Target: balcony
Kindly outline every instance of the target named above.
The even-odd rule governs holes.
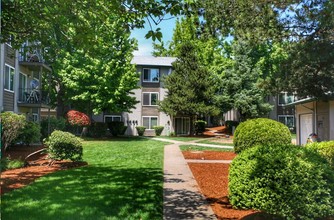
[[[45,108],[49,107],[50,102],[49,93],[46,91],[45,91],[38,89],[19,89],[18,106],[22,107],[39,108]]]
[[[36,42],[37,43],[30,43],[28,42],[23,44],[23,45],[19,51],[19,61],[20,65],[26,66],[29,69],[33,71],[40,71],[44,68],[49,71],[51,72],[51,68],[46,63],[44,57],[45,52],[47,51],[45,48],[41,47],[40,43]]]

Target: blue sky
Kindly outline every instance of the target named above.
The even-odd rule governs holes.
[[[153,50],[152,43],[153,43],[152,39],[146,39],[145,36],[146,34],[150,29],[149,25],[146,24],[144,29],[137,29],[133,30],[131,35],[132,37],[137,39],[138,41],[138,51],[135,51],[134,54],[136,56],[151,56],[151,54]],[[162,21],[158,26],[152,25],[154,32],[157,28],[161,28],[161,32],[163,33],[163,40],[166,44],[166,42],[171,40],[173,34],[173,30],[175,26],[176,18],[171,19]]]

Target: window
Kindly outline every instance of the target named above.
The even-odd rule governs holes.
[[[14,90],[13,86],[14,88],[14,68],[6,64],[5,66],[4,83],[4,88],[7,90],[12,91]]]
[[[121,121],[121,116],[117,115],[105,115],[104,118],[104,122],[106,123],[116,121]]]
[[[159,69],[144,68],[143,71],[144,72],[143,77],[143,82],[159,82]]]
[[[283,92],[279,94],[279,105],[283,105],[291,103],[295,100],[295,98],[293,94],[290,94],[286,92]]]
[[[156,106],[158,103],[158,95],[160,94],[156,93],[153,93],[154,92],[150,93],[143,93],[143,105],[146,106]]]
[[[279,115],[278,117],[278,121],[284,124],[289,128],[294,128],[294,116],[292,115]]]
[[[151,116],[149,117],[143,117],[143,126],[147,128],[145,129],[153,129],[153,127],[158,125],[158,117]]]

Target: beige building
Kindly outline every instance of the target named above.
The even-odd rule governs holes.
[[[43,48],[40,47],[38,43],[30,43],[26,42],[19,51],[13,49],[10,43],[2,44],[0,46],[0,111],[9,111],[25,115],[27,120],[39,122],[40,121],[41,115],[41,109],[44,108],[49,109],[49,101],[48,91],[43,89],[44,88],[43,83],[52,72],[51,68],[46,64],[43,58]]]

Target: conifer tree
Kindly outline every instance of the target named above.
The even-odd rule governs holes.
[[[194,132],[193,123],[197,116],[212,115],[217,115],[221,112],[214,102],[213,102],[216,90],[214,84],[214,80],[207,69],[201,65],[197,57],[195,48],[189,43],[184,43],[180,48],[180,55],[177,60],[173,64],[173,72],[165,78],[164,83],[167,90],[167,96],[160,103],[160,109],[168,115],[177,116],[186,116],[190,117],[190,131],[192,135]]]

